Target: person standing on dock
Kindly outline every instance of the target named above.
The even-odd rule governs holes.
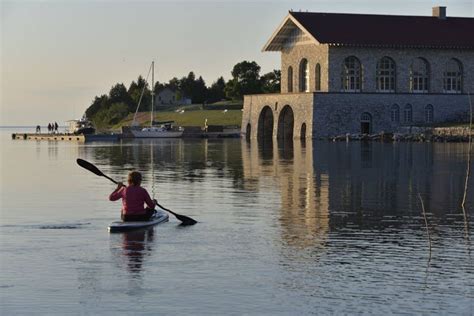
[[[42,126],[38,125],[36,127],[36,133],[39,134],[41,133],[41,127]]]
[[[52,128],[51,123],[48,123],[48,134],[51,133]]]
[[[56,121],[54,124],[54,128],[56,135],[58,132],[58,124]]]

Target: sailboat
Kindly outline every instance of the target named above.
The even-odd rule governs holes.
[[[173,122],[164,122],[158,126],[154,126],[154,61],[152,61],[151,69],[152,75],[152,82],[151,97],[152,95],[151,113],[150,126],[142,128],[139,127],[135,120],[143,95],[145,88],[143,88],[137,108],[134,117],[132,125],[131,132],[135,138],[177,138],[182,137],[184,130],[182,127],[175,127],[170,124]],[[148,78],[150,71],[149,72],[146,81]]]

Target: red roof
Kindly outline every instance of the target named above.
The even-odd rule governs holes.
[[[365,46],[396,46],[454,48],[474,48],[474,18],[448,17],[444,19],[430,16],[406,16],[384,15],[353,14],[290,12],[291,16],[295,19],[320,43]]]

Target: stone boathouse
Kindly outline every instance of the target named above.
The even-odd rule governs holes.
[[[346,134],[392,132],[404,130],[408,127],[467,119],[469,110],[469,94],[474,93],[474,18],[446,16],[446,7],[434,7],[432,16],[408,16],[295,12],[290,11],[263,48],[263,52],[276,51],[281,52],[281,93],[275,94],[245,95],[241,132],[249,138],[316,138]]]

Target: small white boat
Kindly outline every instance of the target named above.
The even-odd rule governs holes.
[[[182,137],[184,130],[182,127],[174,128],[171,126],[166,124],[158,127],[157,126],[147,127],[140,129],[132,129],[131,131],[135,138],[177,138]]]
[[[121,232],[139,229],[150,227],[162,223],[166,222],[170,219],[168,213],[160,209],[159,208],[151,219],[147,221],[129,221],[131,222],[118,221],[112,222],[108,227],[109,232]]]
[[[78,120],[72,120],[66,121],[66,128],[67,128],[66,132],[69,134],[79,135],[80,134],[88,134],[86,135],[94,134],[95,130],[95,129],[90,121],[89,122],[85,116]]]

